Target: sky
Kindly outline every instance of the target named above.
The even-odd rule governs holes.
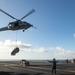
[[[56,58],[57,59],[70,59],[75,58],[75,0],[0,0],[0,9],[1,9],[8,13],[14,17],[18,19],[20,19],[30,11],[30,10],[35,9],[36,11],[30,15],[23,19],[23,21],[25,21],[31,24],[36,27],[37,27],[37,29],[33,28],[32,27],[28,29],[23,32],[22,30],[14,31],[4,31],[0,32],[0,59],[6,60],[9,59],[31,59],[39,59],[44,60]],[[0,28],[6,26],[11,22],[15,21],[15,20],[5,14],[1,12],[0,13]],[[11,56],[11,53],[16,46],[19,47],[20,51],[15,56]],[[17,38],[17,44],[16,41],[16,36]]]

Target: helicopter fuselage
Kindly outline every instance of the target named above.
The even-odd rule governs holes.
[[[16,21],[14,22],[10,22],[7,27],[9,30],[17,30],[24,29],[24,30],[29,28],[34,25],[31,25],[31,24],[24,21]]]
[[[34,12],[36,11],[33,9],[20,19],[18,19],[12,16],[6,12],[1,9],[0,10],[0,11],[7,15],[13,19],[17,20],[13,22],[10,22],[7,26],[0,28],[0,31],[13,30],[18,30],[23,29],[23,33],[24,31],[25,30],[29,28],[34,26],[29,23],[25,21],[22,21],[22,20]],[[36,28],[35,26],[34,28]]]

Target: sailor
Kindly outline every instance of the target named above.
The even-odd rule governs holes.
[[[53,62],[52,69],[52,73],[55,73],[56,75],[56,61],[54,57]]]

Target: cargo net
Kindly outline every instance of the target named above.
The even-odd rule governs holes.
[[[19,52],[19,48],[17,47],[15,48],[14,49],[11,53],[11,55],[17,55],[15,54]]]

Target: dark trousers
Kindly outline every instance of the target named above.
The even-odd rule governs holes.
[[[56,68],[52,68],[52,73],[55,73],[56,75]]]

